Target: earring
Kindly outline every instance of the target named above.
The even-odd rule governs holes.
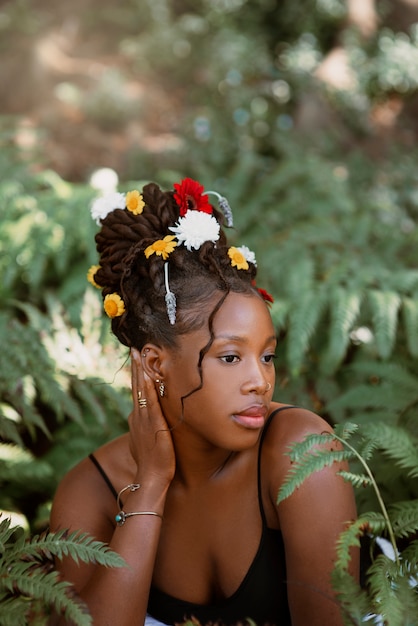
[[[161,380],[157,378],[155,381],[158,385],[158,388],[160,397],[164,397],[165,395],[165,386],[164,381]]]

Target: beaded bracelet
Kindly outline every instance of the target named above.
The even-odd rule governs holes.
[[[119,493],[117,497],[117,504],[119,511],[115,517],[115,520],[118,526],[122,526],[125,522],[127,518],[132,516],[139,515],[151,515],[159,517],[163,519],[162,515],[156,512],[150,511],[146,511],[125,513],[121,508],[120,500],[121,494],[128,490],[133,492],[139,489],[142,485],[135,483],[137,484],[130,484],[123,488]]]

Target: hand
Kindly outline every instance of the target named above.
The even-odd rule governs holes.
[[[132,347],[131,353],[133,410],[129,417],[130,441],[130,449],[138,468],[137,476],[142,482],[146,476],[147,480],[156,479],[165,483],[170,483],[174,475],[175,469],[175,454],[170,430],[161,409],[153,382],[143,369],[140,352]],[[146,407],[140,407],[139,398],[146,401]]]

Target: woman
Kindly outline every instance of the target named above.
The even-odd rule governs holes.
[[[352,490],[338,474],[337,464],[313,475],[290,497],[277,506],[277,493],[290,467],[288,446],[310,434],[332,430],[322,419],[306,410],[273,402],[275,334],[267,303],[269,295],[255,286],[256,260],[249,248],[229,247],[221,224],[233,225],[226,199],[217,196],[225,215],[209,204],[209,194],[196,182],[186,178],[169,193],[150,183],[143,190],[96,201],[91,211],[102,227],[96,238],[101,264],[92,270],[93,282],[102,288],[105,310],[112,319],[112,329],[121,342],[131,348],[133,411],[129,418],[129,433],[105,445],[73,469],[59,485],[52,510],[51,529],[80,529],[107,543],[126,560],[126,568],[108,569],[92,564],[77,564],[69,558],[58,564],[63,579],[71,581],[98,625],[141,626],[147,615],[168,625],[194,619],[202,623],[234,624],[248,622],[281,626],[340,626],[342,621],[329,579],[335,559],[335,542],[348,521],[356,517]]]

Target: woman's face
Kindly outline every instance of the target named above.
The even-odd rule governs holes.
[[[181,398],[200,385],[201,381],[197,367],[200,350],[208,343],[210,336],[207,327],[181,337],[179,349],[170,353],[165,379],[167,395],[162,404],[167,418],[174,431],[186,431],[217,446],[230,449],[240,449],[252,444],[257,440],[266,419],[273,393],[275,374],[273,359],[276,345],[275,333],[269,312],[264,301],[255,295],[230,293],[216,315],[213,326],[214,341],[202,360],[202,388],[184,399],[184,411],[182,416]]]

